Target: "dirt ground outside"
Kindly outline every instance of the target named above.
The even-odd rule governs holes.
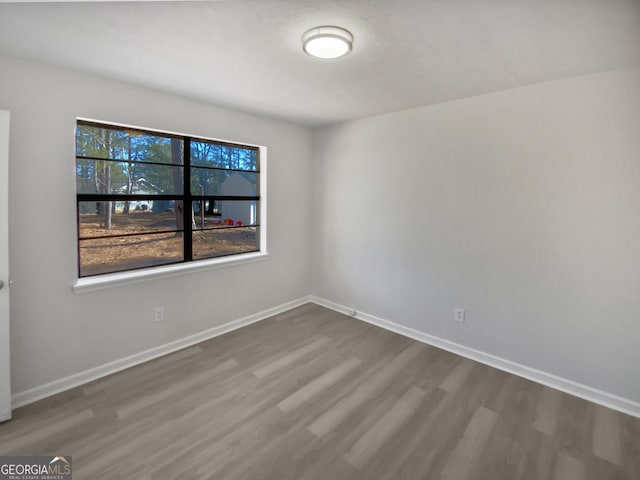
[[[179,262],[183,261],[183,239],[181,234],[170,231],[176,229],[175,213],[169,212],[157,213],[136,211],[128,214],[113,213],[111,229],[107,230],[101,223],[103,218],[95,214],[81,214],[79,219],[80,243],[80,277]],[[210,258],[232,254],[250,252],[259,250],[258,239],[258,227],[230,227],[222,225],[213,225],[219,220],[206,217],[203,228],[200,218],[196,218],[196,228],[193,232],[192,246],[194,259]],[[109,238],[90,238],[105,236]],[[133,236],[120,235],[141,234]]]

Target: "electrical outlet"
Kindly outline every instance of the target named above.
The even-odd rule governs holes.
[[[454,318],[456,322],[464,323],[465,321],[465,309],[461,308],[457,307],[459,308],[455,308],[454,314]]]
[[[155,308],[154,313],[154,323],[163,322],[164,320],[164,307],[160,306]]]

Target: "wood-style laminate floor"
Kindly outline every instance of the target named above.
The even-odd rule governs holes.
[[[73,455],[74,480],[134,479],[317,480],[366,479],[518,480],[640,479],[640,420],[608,409],[389,332],[311,303],[258,323],[16,410],[13,421],[0,425],[0,454],[34,454]]]

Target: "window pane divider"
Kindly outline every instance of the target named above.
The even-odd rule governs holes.
[[[184,249],[184,261],[193,261],[193,247],[192,243],[193,239],[192,220],[191,176],[191,167],[190,163],[191,151],[191,137],[185,137],[183,141],[183,163],[184,167],[183,174],[183,217],[184,239],[183,243]]]
[[[182,233],[182,230],[163,230],[161,231],[151,231],[145,232],[127,233],[111,235],[106,235],[85,237],[81,236],[79,238],[80,241],[88,240],[111,239],[126,237],[142,236],[153,235],[157,235],[175,233]]]
[[[221,167],[207,166],[196,164],[192,164],[190,168],[202,169],[222,171],[228,172],[249,173],[259,174],[261,172],[258,170],[238,169]]]
[[[151,165],[169,167],[173,167],[173,168],[185,166],[181,164],[180,165],[169,162],[139,161],[141,160],[125,159],[101,158],[97,157],[81,156],[77,155],[76,159],[84,160],[99,161],[105,161],[115,163],[126,163],[144,165]]]
[[[130,201],[153,200],[178,200],[182,199],[182,195],[170,194],[77,194],[77,202],[113,202]]]

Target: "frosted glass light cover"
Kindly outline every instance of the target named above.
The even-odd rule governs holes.
[[[302,37],[303,43],[303,48],[306,53],[317,58],[327,59],[338,58],[350,52],[352,48],[353,39],[353,35],[346,30],[339,27],[328,26],[316,27],[307,31]]]

